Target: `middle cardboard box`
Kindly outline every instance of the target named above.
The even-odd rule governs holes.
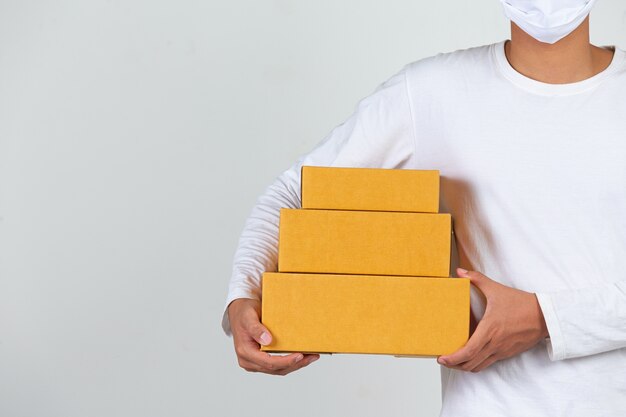
[[[427,213],[306,209],[281,208],[279,221],[278,272],[291,272],[416,276],[449,277],[451,234],[451,215],[447,213]]]

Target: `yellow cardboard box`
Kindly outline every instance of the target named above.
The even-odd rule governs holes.
[[[302,166],[301,173],[301,184],[302,208],[319,209],[365,210],[388,211],[421,212],[437,213],[439,209],[439,189],[440,179],[438,170],[419,170],[399,169]]]
[[[469,336],[470,292],[470,279],[361,275],[315,274],[298,274],[265,272],[262,281],[262,322],[272,334],[273,339],[271,344],[260,349],[271,352],[364,353],[421,356],[434,356],[452,353],[464,345]]]
[[[451,233],[451,215],[446,213],[437,214],[427,213],[301,209],[283,208],[280,210],[278,256],[278,272],[293,272],[422,276],[445,277],[449,276]]]

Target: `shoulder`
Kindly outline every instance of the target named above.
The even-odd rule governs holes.
[[[457,77],[467,78],[469,76],[483,74],[491,68],[492,61],[491,60],[493,49],[497,44],[488,44],[465,49],[461,49],[450,52],[444,52],[407,63],[404,69],[409,82],[429,81],[432,82],[439,80],[453,81]]]
[[[407,63],[402,68],[376,87],[373,93],[359,101],[361,107],[370,106],[374,104],[388,106],[403,106],[409,102],[411,96],[419,95],[425,97],[434,94],[441,96],[443,91],[452,91],[459,87],[459,83],[475,82],[482,83],[479,77],[491,77],[489,70],[492,64],[490,58],[494,44],[490,44],[438,54]]]

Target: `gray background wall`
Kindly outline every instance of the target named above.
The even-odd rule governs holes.
[[[508,36],[508,25],[496,0],[431,2],[402,0],[374,1],[370,0],[90,1],[0,1],[0,417],[134,416],[437,416],[440,404],[439,368],[433,360],[341,355],[325,357],[302,371],[284,378],[248,373],[237,367],[231,340],[222,335],[220,320],[237,239],[256,197],[281,172],[350,115],[357,102],[406,63],[433,54],[502,40]],[[600,0],[591,18],[594,43],[626,45],[626,6],[619,0]]]

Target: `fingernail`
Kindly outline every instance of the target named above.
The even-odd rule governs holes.
[[[319,356],[314,356],[310,361],[309,363],[311,363],[319,359],[321,357]]]
[[[260,336],[259,338],[261,342],[261,344],[266,345],[270,343],[270,337],[268,333],[267,332],[263,332]]]
[[[298,354],[300,355],[297,355],[295,359],[295,363],[296,363],[302,360],[303,359],[303,355],[302,354]]]
[[[462,274],[467,274],[468,272],[468,270],[462,268],[458,268],[458,271]]]
[[[447,364],[445,360],[441,358],[438,358],[437,360],[439,364],[445,365]]]

